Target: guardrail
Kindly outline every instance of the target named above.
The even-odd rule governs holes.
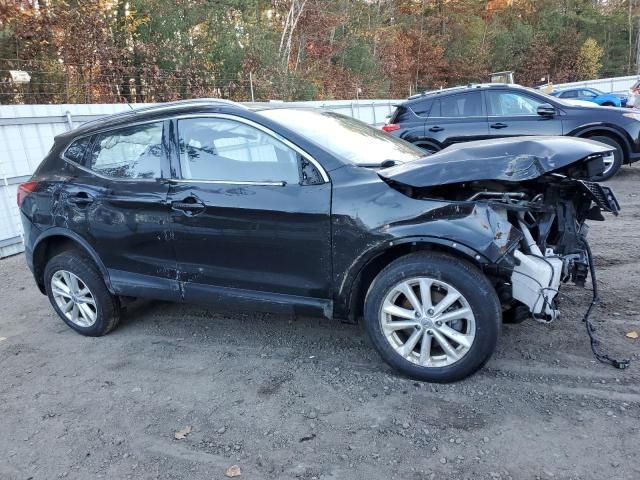
[[[16,203],[17,186],[28,179],[49,150],[55,136],[88,121],[94,120],[108,114],[117,113],[133,108],[140,108],[151,104],[138,104],[130,106],[126,104],[71,104],[67,105],[0,105],[0,258],[18,253],[23,250],[22,225]],[[330,101],[290,102],[286,104],[298,107],[312,107],[326,109],[354,117],[375,126],[381,126],[392,112],[395,104],[402,100],[338,100]]]
[[[628,93],[629,88],[640,79],[640,75],[633,75],[631,76],[618,77],[575,82],[559,84],[554,84],[554,89],[562,89],[576,87],[581,87],[594,88],[609,93]]]

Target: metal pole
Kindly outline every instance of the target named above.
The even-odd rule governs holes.
[[[250,84],[251,102],[255,102],[254,95],[254,91],[252,77],[252,73],[250,70],[249,74]]]

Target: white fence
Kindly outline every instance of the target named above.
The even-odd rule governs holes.
[[[17,186],[28,179],[51,147],[55,136],[77,126],[82,123],[108,114],[120,112],[132,108],[125,104],[71,104],[67,105],[0,105],[0,258],[21,252],[23,248],[21,222],[16,203]],[[306,106],[326,109],[354,117],[376,126],[381,126],[400,100],[342,100],[336,101],[291,102],[296,106]],[[137,103],[134,108],[145,106]]]
[[[612,78],[592,80],[559,84],[554,84],[554,89],[561,89],[575,87],[585,87],[594,88],[609,93],[609,92],[616,93],[628,93],[628,91],[633,84],[640,79],[640,75],[634,75],[632,76],[618,77]]]

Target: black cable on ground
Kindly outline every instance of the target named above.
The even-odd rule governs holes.
[[[591,349],[596,359],[603,363],[611,365],[619,369],[624,369],[628,367],[631,361],[627,359],[618,360],[612,358],[606,354],[600,353],[598,350],[599,341],[594,336],[595,328],[592,324],[589,318],[592,310],[599,302],[597,282],[595,271],[594,263],[591,250],[588,243],[585,238],[583,242],[587,255],[593,290],[593,298],[583,318],[583,322],[585,322],[587,331],[590,341]]]

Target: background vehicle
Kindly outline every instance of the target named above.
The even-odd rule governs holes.
[[[634,83],[634,84],[629,90],[627,106],[636,108],[640,107],[638,100],[639,95],[640,97],[640,79]]]
[[[614,148],[614,153],[606,161],[606,170],[597,179],[605,180],[613,176],[622,164],[636,162],[640,157],[640,114],[624,109],[593,107],[572,104],[567,101],[546,95],[534,90],[515,85],[481,84],[429,92],[411,97],[397,107],[384,130],[417,145],[427,152],[432,153],[456,143],[476,140],[528,135],[562,135],[589,138],[606,144]]]
[[[229,103],[193,100],[108,117],[57,137],[55,144],[30,181],[19,187],[18,200],[25,229],[26,259],[38,285],[60,317],[77,332],[95,337],[110,332],[120,320],[120,296],[207,303],[223,308],[308,314],[355,320],[362,316],[374,346],[387,362],[405,374],[429,381],[455,381],[479,369],[494,351],[503,315],[515,320],[530,316],[549,322],[558,316],[555,298],[561,281],[583,282],[587,275],[586,230],[581,228],[586,219],[603,219],[599,210],[617,211],[611,191],[577,180],[601,171],[610,148],[595,142],[567,138],[511,139],[462,145],[426,158],[420,149],[348,117],[329,112],[281,108],[251,110]]]
[[[626,107],[628,98],[626,95],[611,93],[605,93],[596,89],[583,87],[573,88],[560,90],[551,92],[549,95],[564,99],[571,99],[588,101],[603,106]]]

